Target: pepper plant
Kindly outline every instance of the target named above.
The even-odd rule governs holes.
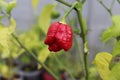
[[[44,68],[54,76],[54,73],[43,63],[46,59],[50,52],[44,44],[42,40],[43,40],[42,36],[46,33],[42,32],[42,29],[40,28],[39,27],[39,23],[36,22],[37,25],[33,25],[35,26],[31,30],[24,33],[16,36],[15,30],[16,26],[16,22],[12,16],[11,10],[12,11],[15,7],[17,2],[16,0],[12,0],[9,2],[3,1],[5,0],[0,0],[0,37],[0,54],[1,64],[0,62],[1,67],[0,71],[3,77],[10,79],[12,79],[9,77],[13,76],[14,73],[18,73],[13,69],[16,69],[13,65],[12,59],[16,59],[23,54],[27,54],[26,58],[30,56],[32,56],[32,59],[33,57],[35,61],[39,63],[38,65],[38,69],[40,69],[42,64],[42,68],[44,65]],[[55,10],[55,5],[49,4],[48,6],[47,4],[41,13],[40,16],[39,20],[41,24],[40,25],[40,26],[44,26],[46,25],[41,25],[44,24],[41,20],[42,17],[41,16],[43,16],[44,12],[48,10],[48,8],[52,9],[48,12],[47,18],[48,16],[47,26],[49,22],[50,21],[53,10]],[[34,1],[32,1],[32,4],[34,8],[35,11],[38,2]],[[5,24],[1,21],[5,18],[7,18],[9,24]],[[7,58],[9,63],[8,63],[5,61]],[[33,41],[35,43],[30,43]],[[29,36],[26,38],[24,37]],[[42,35],[41,36],[41,37],[38,36]],[[40,54],[35,54],[38,53]],[[29,41],[29,45],[28,43]],[[6,26],[7,25],[9,26]]]
[[[115,17],[112,13],[112,9],[114,5],[115,0],[113,0],[111,5],[110,8],[107,8],[103,1],[102,0],[98,0],[98,2],[107,10],[110,15],[113,23],[114,24],[102,33],[101,39],[104,43],[111,39],[114,39],[112,38],[116,39],[115,46],[113,50],[112,54],[111,54],[107,52],[101,52],[97,54],[95,58],[94,63],[95,64],[98,71],[100,75],[103,80],[119,80],[119,73],[116,71],[119,71],[119,29],[120,31],[119,26],[119,15],[115,15]],[[78,15],[78,19],[80,23],[81,33],[80,37],[82,38],[83,42],[83,50],[85,70],[85,80],[89,80],[89,76],[88,55],[89,50],[87,46],[88,41],[86,37],[87,35],[86,33],[87,29],[86,31],[86,26],[84,26],[85,24],[83,23],[83,19],[81,14],[82,12],[82,8],[81,10],[79,5],[78,7],[74,7],[74,8],[76,11]],[[63,3],[65,5],[70,7],[71,5],[68,3],[61,0],[56,0],[59,2]],[[86,0],[81,1],[82,4],[81,7],[85,1]],[[119,3],[119,0],[118,1]]]
[[[80,77],[78,78],[81,80],[93,80],[96,78],[91,78],[91,76],[95,76],[96,72],[95,68],[91,68],[89,61],[89,56],[91,53],[89,55],[88,41],[87,36],[89,35],[87,34],[88,28],[86,22],[87,20],[83,18],[82,14],[83,8],[83,6],[86,1],[87,0],[77,0],[72,4],[63,0],[55,0],[58,2],[63,3],[60,5],[65,5],[69,7],[69,8],[62,17],[59,21],[54,22],[50,25],[52,19],[54,19],[60,16],[58,11],[57,13],[56,10],[56,3],[55,5],[49,4],[45,6],[43,10],[40,14],[40,16],[38,20],[32,29],[20,35],[16,35],[15,32],[16,22],[12,16],[11,12],[14,8],[16,5],[16,0],[13,0],[9,2],[9,3],[3,0],[0,0],[0,47],[1,57],[2,63],[0,63],[0,71],[4,77],[10,77],[8,73],[9,72],[8,70],[9,68],[5,63],[3,59],[9,59],[9,60],[18,58],[21,54],[27,54],[33,58],[38,64],[38,68],[42,67],[47,70],[49,74],[53,76],[55,80],[60,80],[60,77],[55,74],[53,70],[48,67],[44,62],[45,61],[47,57],[52,55],[53,56],[48,58],[54,58],[56,59],[52,61],[56,61],[67,73],[71,79],[72,80],[76,80],[76,76],[68,70],[68,68],[58,59],[58,55],[53,55],[54,53],[58,54],[68,52],[72,48],[74,40],[73,41],[74,36],[79,36],[82,40],[81,49],[80,47],[77,42],[77,45],[78,52],[80,56],[80,63],[82,66],[82,70],[77,74],[80,76],[79,73],[82,72],[84,77]],[[105,44],[109,39],[114,39],[115,45],[112,53],[106,52],[98,52],[93,62],[102,80],[119,80],[120,72],[119,74],[120,68],[119,58],[120,56],[120,40],[119,42],[120,36],[120,26],[119,28],[120,22],[119,24],[120,19],[120,15],[115,15],[112,13],[112,9],[114,5],[115,1],[115,0],[113,0],[111,5],[109,9],[102,0],[98,0],[98,1],[105,9],[109,14],[111,18],[113,24],[107,29],[101,33],[101,39]],[[71,22],[67,22],[67,18],[72,11],[73,10],[75,10],[77,15],[76,16],[78,17],[74,19],[79,22],[79,30],[76,29],[74,25],[68,24]],[[34,9],[36,11],[39,0],[32,0],[32,4]],[[9,21],[9,26],[6,26],[6,25],[2,23],[2,19],[7,18]],[[120,0],[116,0],[119,4],[120,4]],[[75,37],[76,42],[79,40]],[[31,41],[35,42],[36,43],[31,43]],[[10,69],[12,69],[12,66],[10,66]],[[92,71],[93,72],[95,73],[93,75]],[[48,46],[44,45],[47,44]],[[64,49],[64,51],[61,50]],[[45,38],[46,35],[46,40]]]

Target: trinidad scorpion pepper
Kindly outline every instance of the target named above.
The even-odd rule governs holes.
[[[48,49],[51,51],[52,51],[56,52],[59,51],[63,49],[66,51],[67,51],[71,48],[72,44],[72,40],[73,34],[72,30],[70,26],[64,23],[64,24],[60,22],[55,22],[51,24],[48,30],[47,36],[44,43],[50,46],[49,47]]]

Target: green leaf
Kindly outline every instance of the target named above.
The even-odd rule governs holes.
[[[120,55],[116,55],[118,56],[113,57],[109,65],[110,71],[116,64],[120,63]]]
[[[8,14],[10,14],[12,9],[16,6],[16,0],[13,0],[8,3],[3,0],[0,0],[0,8],[4,8]]]
[[[9,2],[7,7],[6,8],[7,13],[10,14],[12,9],[16,6],[16,2],[18,1],[14,0],[11,0],[13,1]]]
[[[32,0],[32,5],[34,9],[35,10],[36,10],[39,2],[39,0]]]
[[[31,30],[25,32],[20,35],[19,38],[22,42],[29,50],[36,49],[36,48],[40,49],[40,45],[41,47],[39,37],[34,30],[35,29],[31,29]],[[27,37],[27,38],[26,39],[26,37]],[[29,43],[29,44],[28,45],[28,43]]]
[[[0,74],[1,72],[4,77],[8,77],[9,68],[6,64],[2,63],[0,63]]]
[[[113,67],[109,76],[109,80],[120,80],[120,71],[119,73],[120,69],[120,63],[117,64]]]
[[[16,23],[14,19],[12,17],[10,20],[10,25],[8,29],[10,34],[13,33],[16,27]]]
[[[110,72],[109,68],[109,64],[112,58],[112,55],[110,53],[106,52],[101,52],[97,54],[95,58],[94,62],[98,71],[98,72],[103,80],[109,80],[109,76]]]
[[[113,25],[106,30],[102,33],[102,41],[105,42],[112,38],[114,38],[118,36],[120,36],[120,16],[119,15],[117,16],[112,16],[112,19]]]
[[[120,5],[120,0],[117,0],[119,3]]]
[[[2,58],[4,58],[9,57],[10,53],[9,49],[10,45],[9,47],[10,41],[10,37],[11,35],[14,31],[16,24],[14,20],[15,19],[12,19],[10,20],[11,24],[9,27],[7,27],[0,25],[0,44],[2,47]]]
[[[120,55],[120,41],[117,41],[115,45],[112,53],[113,57],[118,56],[116,55]]]
[[[49,55],[50,53],[50,52],[47,47],[45,47],[39,52],[38,56],[38,60],[42,62],[46,62],[45,61]],[[38,65],[38,68],[41,68],[41,65]]]
[[[52,12],[55,7],[55,5],[49,4],[45,6],[40,15],[39,18],[38,22],[41,29],[42,29],[46,34],[51,21],[51,16]]]
[[[8,29],[9,28],[1,27],[0,28],[0,44],[2,47],[2,52],[3,50],[2,55],[3,58],[7,56],[7,58],[10,52],[9,51],[9,44],[8,46],[10,38],[9,35],[10,35]]]
[[[19,37],[19,38],[22,42],[29,50],[34,52],[35,54],[36,52],[37,58],[37,59],[41,61],[41,62],[45,62],[45,61],[49,55],[50,53],[48,49],[43,42],[43,40],[41,40],[41,39],[43,35],[40,36],[41,33],[38,34],[35,27],[32,28],[32,29],[26,32],[22,33]],[[39,68],[41,68],[41,65],[38,65]],[[26,56],[26,58],[29,58],[29,56]],[[24,50],[22,53],[25,52]]]
[[[0,7],[2,7],[6,8],[8,5],[8,3],[3,0],[0,0]]]
[[[97,69],[96,68],[92,66],[92,67],[89,68],[89,72],[90,72],[89,76],[90,80],[97,80]]]

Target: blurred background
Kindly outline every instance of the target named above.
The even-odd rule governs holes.
[[[78,53],[79,53],[80,49],[78,49],[82,44],[81,38],[79,38],[79,36],[74,35],[74,41],[73,46],[69,52],[67,52],[61,51],[56,54],[49,52],[45,44],[44,46],[44,41],[48,27],[47,28],[43,27],[43,25],[48,26],[51,22],[58,21],[62,20],[61,19],[61,18],[68,9],[66,6],[54,0],[39,0],[39,2],[36,9],[32,6],[32,1],[35,1],[33,0],[17,0],[17,4],[15,8],[13,9],[11,14],[14,19],[15,19],[16,23],[16,28],[15,33],[16,33],[23,44],[28,47],[28,49],[34,53],[38,60],[39,60],[54,72],[57,76],[61,77],[61,79],[59,80],[73,80],[68,77],[72,77],[69,73],[73,74],[73,75],[76,79],[74,80],[84,80],[83,75],[84,75],[82,62],[81,59],[82,55],[81,58]],[[98,1],[99,0],[86,0],[86,1],[83,7],[83,17],[86,19],[87,23],[88,30],[89,52],[90,50],[89,54],[90,74],[90,80],[101,80],[96,70],[92,64],[95,56],[98,52],[106,52],[106,51],[111,53],[114,45],[114,42],[111,40],[106,43],[102,43],[101,38],[101,33],[106,29],[112,25],[111,18],[109,14],[105,9]],[[7,63],[7,66],[10,66],[11,62],[15,66],[20,69],[16,69],[13,65],[12,68],[14,68],[16,73],[22,75],[22,78],[17,80],[56,80],[53,77],[51,78],[47,71],[40,65],[37,64],[34,58],[26,54],[27,52],[23,50],[19,45],[17,49],[15,46],[12,46],[10,50],[13,51],[12,61],[8,59],[3,60],[3,62]],[[67,19],[68,24],[72,26],[73,27],[79,27],[76,16],[76,12],[73,10],[70,14]],[[50,19],[50,23],[48,17],[42,15],[47,14],[51,14],[49,11],[54,8],[51,8],[51,7],[53,3],[55,7],[55,9],[60,15],[58,18],[54,19]],[[118,4],[117,0],[115,0],[115,3],[114,3],[112,12],[114,16],[115,15],[120,14],[120,4]],[[9,80],[8,74],[9,69],[5,66],[2,66],[0,72],[3,68],[3,73],[1,71],[1,76],[4,72],[6,77],[7,74],[8,79],[4,79],[0,78],[0,80]],[[107,7],[109,8],[111,5],[113,0],[102,0]],[[78,0],[76,0],[64,0],[72,4],[74,2]],[[14,75],[15,77],[19,77],[19,75]],[[12,1],[10,0],[6,0],[7,2]],[[18,45],[14,40],[13,41],[14,43]],[[31,71],[34,73],[26,73],[29,72]],[[11,72],[10,70],[10,74],[14,72],[13,71]],[[44,75],[44,79],[40,77],[42,76],[43,77]],[[49,53],[51,53],[49,57],[48,58]],[[45,12],[44,10],[49,10]],[[12,77],[10,80],[13,80]],[[33,71],[37,70],[37,72]],[[48,23],[45,22],[49,21],[48,22]]]
[[[86,0],[86,2],[83,9],[83,18],[84,16],[87,20],[87,25],[89,29],[88,36],[90,52],[90,59],[93,60],[94,56],[97,52],[104,51],[106,51],[111,52],[113,43],[105,44],[105,46],[102,42],[101,44],[100,36],[102,31],[109,27],[112,23],[111,22],[109,13],[102,7],[104,6],[101,6],[97,0]],[[17,5],[12,12],[12,16],[14,17],[17,22],[17,30],[21,31],[25,31],[31,27],[35,22],[37,16],[39,16],[39,14],[43,8],[46,4],[52,4],[57,2],[54,0],[40,0],[39,5],[36,7],[38,7],[36,11],[34,11],[32,6],[31,4],[31,0],[18,0],[17,3]],[[116,0],[113,8],[113,14],[120,14],[119,6],[120,8],[120,6]],[[60,11],[61,17],[64,13],[64,9],[67,8],[67,7],[60,3],[57,4],[61,4],[58,7],[59,13]],[[107,7],[111,7],[110,6],[112,2],[112,0],[106,1],[107,0],[103,0],[103,1]],[[75,2],[77,0],[65,0],[71,3]],[[75,14],[76,13],[72,13],[71,16],[74,16]],[[60,18],[56,20],[57,21],[61,20],[60,19]],[[63,7],[65,8],[60,8]]]

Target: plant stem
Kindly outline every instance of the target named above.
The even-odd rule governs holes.
[[[69,7],[73,6],[67,2],[66,2],[62,0],[55,0]]]
[[[57,55],[56,57],[53,53],[53,56],[56,60],[59,65],[63,68],[64,68],[71,78],[73,80],[75,80],[73,75],[71,74],[67,68],[68,67],[65,67],[57,57]]]
[[[62,18],[62,22],[66,22],[66,18],[76,5],[77,3],[76,1],[70,8],[64,15]]]
[[[60,80],[59,79],[47,66],[39,60],[37,59],[36,55],[33,54],[35,53],[33,53],[26,48],[18,38],[15,34],[12,34],[12,36],[18,43],[21,47],[22,48],[30,55],[41,65],[43,65],[41,66],[49,72],[47,73],[50,73],[56,80]]]
[[[82,0],[83,5],[84,4],[86,0]]]
[[[83,26],[84,27],[83,25],[82,16],[81,12],[77,9],[76,8],[77,13],[80,26],[81,32],[80,38],[81,36],[83,43],[83,48],[84,60],[85,74],[85,80],[89,80],[89,71],[88,58],[88,51],[85,50],[87,42],[87,39],[86,34],[83,34],[87,32],[84,32]]]
[[[113,0],[111,6],[110,7],[111,12],[112,11],[115,1],[116,0]]]
[[[110,8],[109,10],[104,3],[100,0],[97,1],[107,10],[110,15],[111,16],[112,16],[112,12]]]
[[[85,73],[85,80],[89,80],[89,70],[88,57],[88,49],[86,52],[85,48],[87,47],[88,48],[86,45],[87,43],[87,39],[86,34],[83,34],[87,32],[84,32],[84,30],[83,26],[84,28],[82,17],[81,11],[79,9],[75,8],[73,9],[75,9],[77,13],[80,26],[81,32],[80,38],[81,36],[83,43],[83,47],[84,51],[83,49],[84,57],[84,61],[85,71],[84,69]],[[62,0],[55,0],[59,2],[60,2],[65,5],[70,7],[72,6],[68,3]]]

